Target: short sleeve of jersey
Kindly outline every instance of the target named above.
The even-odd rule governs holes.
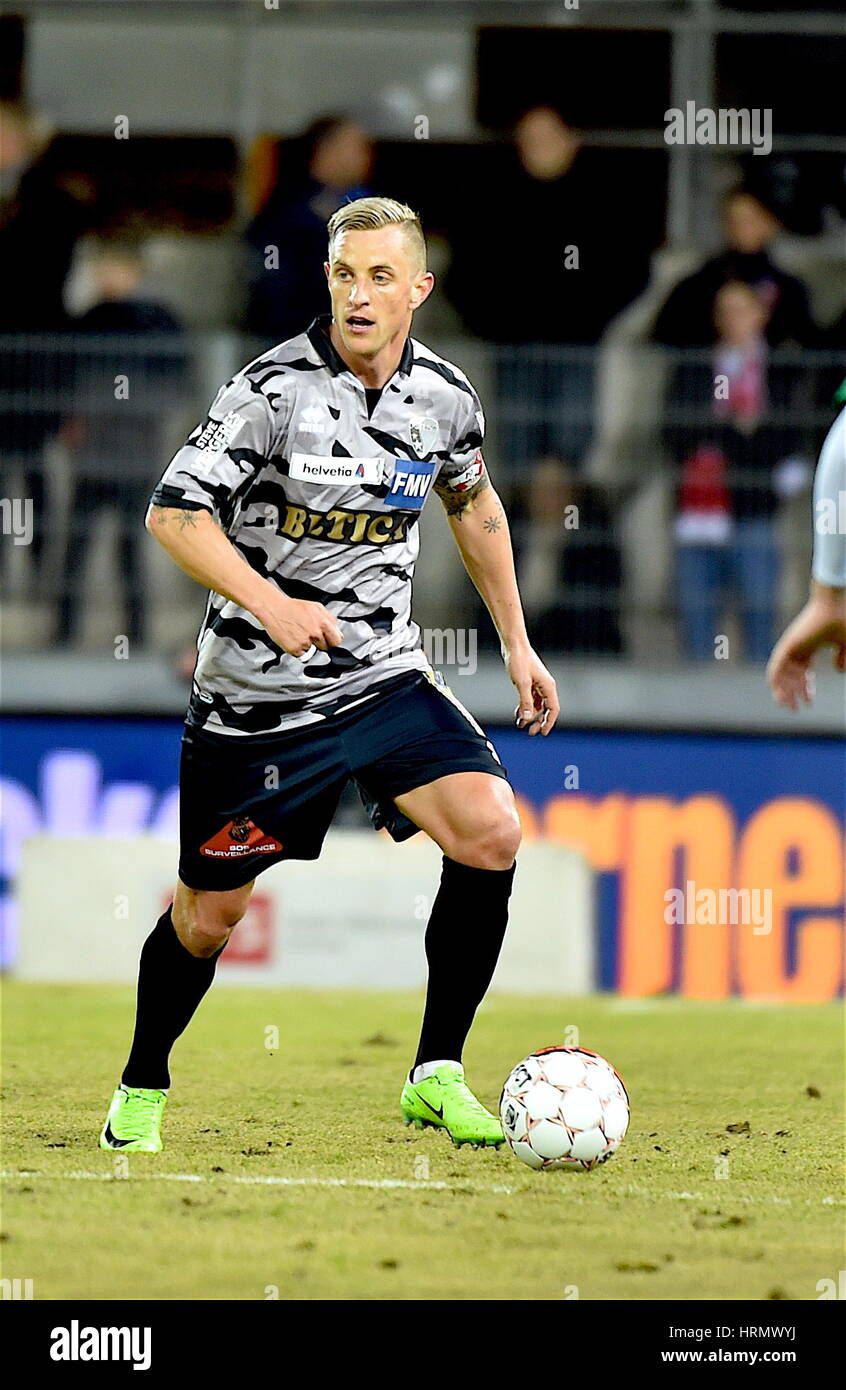
[[[812,575],[817,582],[833,588],[846,588],[846,532],[843,525],[843,512],[846,505],[846,408],[840,414],[829,432],[821,451],[814,482],[814,542]]]
[[[247,488],[273,451],[273,445],[278,426],[274,411],[264,394],[255,390],[248,379],[238,376],[219,391],[205,419],[198,424],[170,462],[153,494],[153,505],[208,509],[226,530],[232,518],[234,503],[239,493]]]
[[[461,391],[461,409],[458,415],[455,435],[447,457],[442,464],[437,477],[437,485],[456,491],[465,491],[474,486],[482,475],[485,466],[481,451],[485,433],[485,418],[479,398],[474,389],[468,386],[468,392]]]

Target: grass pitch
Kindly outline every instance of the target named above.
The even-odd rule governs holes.
[[[574,1038],[609,1058],[625,1078],[632,1102],[632,1127],[617,1156],[594,1172],[533,1174],[508,1152],[455,1150],[444,1133],[404,1128],[397,1099],[416,1040],[421,998],[406,994],[214,989],[175,1050],[162,1155],[113,1155],[97,1149],[98,1134],[129,1043],[134,992],[128,988],[37,986],[6,984],[3,1277],[32,1279],[35,1299],[326,1300],[718,1300],[817,1299],[817,1281],[836,1278],[843,1261],[843,1051],[840,1007],[716,1005],[663,1000],[641,1005],[607,998],[561,1000],[492,997],[479,1013],[465,1058],[469,1083],[493,1109],[507,1071],[528,1051]]]

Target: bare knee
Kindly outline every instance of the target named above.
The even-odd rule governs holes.
[[[172,915],[174,928],[181,942],[192,955],[202,958],[210,957],[226,944],[234,928],[245,914],[253,887],[252,883],[231,892],[203,892],[190,889],[180,882],[174,901]]]
[[[471,867],[499,870],[505,870],[513,865],[521,840],[521,827],[516,807],[503,807],[497,809],[496,813],[484,819],[472,833],[459,836],[449,856]]]

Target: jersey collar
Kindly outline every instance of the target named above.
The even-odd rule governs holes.
[[[328,331],[332,321],[331,312],[316,316],[307,331],[307,337],[320,358],[335,376],[345,371],[355,375],[339,355],[328,335]],[[413,354],[410,338],[406,338],[398,369],[399,374],[408,376],[412,370]]]

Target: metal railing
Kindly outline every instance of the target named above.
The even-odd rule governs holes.
[[[532,635],[544,650],[588,655],[714,657],[719,640],[733,641],[732,655],[762,661],[770,637],[807,582],[811,537],[811,480],[818,449],[834,414],[831,395],[846,373],[846,355],[778,350],[768,356],[762,391],[739,422],[727,417],[716,387],[714,354],[632,346],[624,352],[625,382],[598,349],[535,345],[516,349],[472,346],[486,379],[479,384],[490,428],[486,456],[510,515],[520,581]],[[151,553],[142,528],[147,500],[169,457],[203,414],[221,381],[251,356],[253,344],[234,336],[11,336],[0,338],[0,515],[6,646],[39,649],[54,643],[108,644],[117,630],[143,646],[167,628],[167,602],[150,576]],[[423,545],[415,593],[428,614],[445,623],[443,569]],[[464,600],[464,621],[476,629],[480,649],[497,645],[493,627],[472,596]],[[89,569],[102,542],[103,515],[111,517],[110,579],[92,584]]]

